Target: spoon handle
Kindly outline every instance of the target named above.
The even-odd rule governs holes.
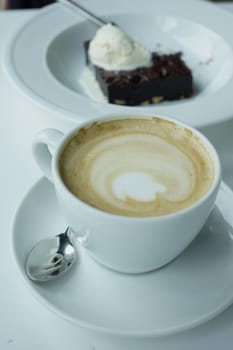
[[[75,1],[71,0],[60,0],[58,1],[75,11],[80,15],[85,18],[91,21],[97,25],[100,26],[106,25],[104,24],[108,23],[99,18],[95,16],[91,13],[82,7],[83,6],[78,5]]]

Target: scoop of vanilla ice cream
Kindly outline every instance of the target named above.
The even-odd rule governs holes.
[[[97,31],[95,36],[90,43],[88,51],[89,58],[93,64],[106,70],[130,70],[151,65],[151,53],[131,38],[118,27],[108,23],[102,27]]]

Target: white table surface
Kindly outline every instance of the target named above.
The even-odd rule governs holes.
[[[213,320],[199,327],[183,333],[168,337],[139,341],[106,337],[99,334],[93,334],[76,327],[52,313],[34,299],[18,274],[11,254],[10,237],[10,225],[15,211],[25,193],[41,176],[31,156],[30,144],[34,131],[41,127],[34,116],[43,113],[46,118],[45,112],[36,107],[17,91],[9,79],[4,69],[3,57],[4,47],[18,27],[35,14],[39,10],[0,11],[0,136],[0,196],[1,200],[0,209],[0,221],[1,225],[0,238],[0,350],[10,349],[25,350],[33,348],[35,350],[43,349],[92,350],[152,349],[167,350],[220,350],[233,350],[233,306]],[[218,150],[222,161],[224,179],[233,189],[233,120],[217,126],[206,128],[202,130],[212,141]],[[220,4],[233,12],[233,4]]]

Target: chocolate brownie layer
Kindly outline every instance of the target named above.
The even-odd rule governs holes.
[[[84,43],[86,58],[86,62],[92,70],[104,94],[110,103],[133,106],[134,105],[143,105],[161,102],[163,100],[175,100],[192,96],[193,92],[193,84],[192,73],[185,63],[182,59],[182,53],[180,52],[173,54],[159,54],[155,52],[152,55],[152,63],[151,67],[144,67],[128,71],[107,71],[91,64],[88,58],[88,48],[89,42]]]

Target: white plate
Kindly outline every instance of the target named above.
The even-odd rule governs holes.
[[[174,51],[182,50],[184,59],[193,70],[195,86],[198,92],[196,96],[192,98],[173,102],[164,102],[157,105],[134,107],[119,106],[94,101],[86,96],[79,84],[79,78],[85,64],[84,60],[83,41],[92,38],[96,30],[95,26],[88,22],[84,21],[68,9],[59,4],[53,5],[42,10],[17,33],[6,51],[5,60],[7,70],[15,83],[27,96],[45,107],[58,113],[58,118],[63,118],[78,122],[101,114],[112,113],[131,113],[135,110],[147,111],[171,116],[194,126],[199,127],[227,120],[233,116],[233,100],[232,96],[233,86],[233,19],[232,15],[214,5],[207,2],[195,0],[147,0],[141,1],[127,0],[120,0],[113,2],[106,0],[99,0],[95,2],[91,0],[79,0],[88,8],[105,19],[117,22],[121,27],[151,50]]]
[[[25,274],[25,259],[32,246],[40,239],[61,232],[66,226],[60,214],[53,187],[47,180],[43,179],[36,184],[26,196],[19,208],[14,221],[12,239],[13,253],[20,272],[30,290],[42,303],[61,316],[79,325],[92,329],[113,334],[141,336],[158,336],[178,332],[195,326],[214,317],[228,307],[233,302],[233,218],[232,214],[233,200],[233,194],[229,188],[223,184],[219,193],[216,205],[204,228],[197,238],[186,251],[170,264],[159,270],[147,274],[131,275],[116,273],[103,267],[87,256],[86,251],[82,248],[79,252],[79,262],[71,271],[56,281],[43,284],[35,284],[28,279]]]

